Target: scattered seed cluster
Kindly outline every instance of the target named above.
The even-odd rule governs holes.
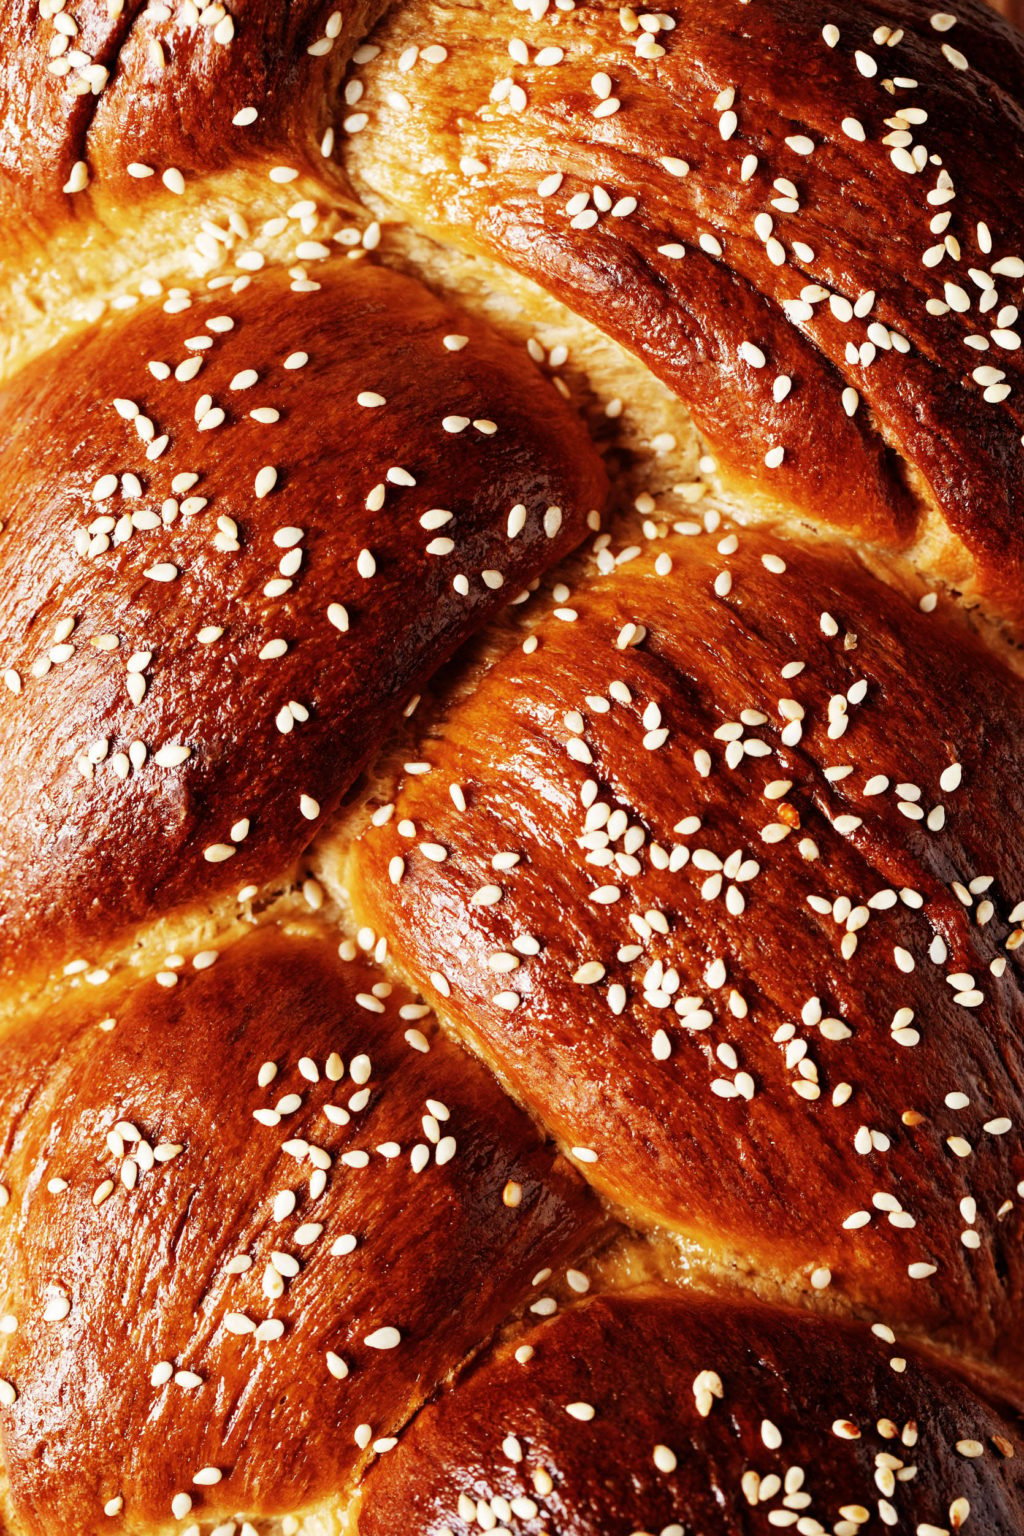
[[[98,1031],[88,1011],[60,1017],[47,1041],[54,1051],[5,1167],[2,1220],[6,1247],[0,1397],[7,1419],[7,1470],[17,1506],[47,1509],[49,1523],[80,1529],[140,1530],[171,1519],[189,1536],[216,1525],[223,1536],[262,1514],[266,1455],[281,1457],[278,1498],[305,1504],[340,1497],[370,1460],[385,1454],[437,1375],[445,1375],[521,1299],[542,1317],[590,1284],[578,1269],[533,1301],[553,1269],[534,1270],[539,1251],[561,1266],[595,1220],[582,1192],[484,1070],[438,1034],[429,1013],[326,927],[287,936],[271,926],[221,950],[169,994],[149,980],[130,990]],[[6,1135],[32,1067],[12,1053],[6,1067],[19,1069],[0,1107]],[[67,1478],[67,1459],[84,1434],[93,1448],[89,1476]],[[98,1374],[105,1400],[84,1426],[75,1403]],[[128,1451],[119,1449],[117,1424],[146,1405]],[[53,1450],[23,1456],[42,1414]],[[123,1343],[135,1311],[146,1314],[133,1349]],[[458,1289],[461,1304],[439,1314],[437,1298]],[[151,1299],[149,1274],[159,1276],[159,1305]],[[290,1404],[288,1424],[278,1414],[281,1394]]]
[[[705,1],[676,13],[539,1],[512,7],[482,4],[455,28],[444,8],[400,10],[375,34],[376,55],[354,72],[363,90],[346,152],[358,175],[413,220],[519,267],[635,351],[690,404],[727,469],[768,496],[866,536],[900,537],[921,515],[881,448],[883,440],[919,470],[963,553],[924,551],[962,583],[966,571],[998,605],[1018,615],[1024,415],[1021,398],[1024,138],[1007,100],[1019,81],[1019,63],[974,15],[919,14],[885,26],[852,3],[780,13],[774,7]],[[477,103],[456,120],[444,108],[453,89]],[[1014,564],[1009,573],[993,550],[992,529]],[[427,63],[420,49],[446,47],[447,62]],[[962,115],[968,99],[975,131],[966,147]],[[431,176],[421,175],[422,144],[430,144]]]
[[[554,594],[546,615],[420,748],[426,758],[354,846],[357,909],[419,985],[484,1041],[594,1182],[637,1215],[747,1251],[770,1242],[761,1263],[775,1269],[781,1234],[790,1241],[782,1283],[815,1292],[835,1286],[898,1320],[940,1328],[954,1320],[976,1347],[992,1348],[991,1317],[977,1325],[966,1301],[981,1284],[1004,1328],[1013,1326],[1024,1177],[1014,1024],[1020,994],[1010,960],[1024,938],[1021,871],[963,800],[969,790],[1004,814],[998,785],[1019,769],[978,752],[982,720],[1007,721],[1016,764],[1017,683],[946,615],[924,614],[838,557],[727,528],[712,511],[700,522],[650,521],[648,549],[595,540],[597,564],[610,555],[611,573]],[[952,696],[940,720],[931,711],[930,674],[947,676]],[[752,1159],[741,1190],[734,1189],[731,1148],[741,1140]]]
[[[486,1530],[520,1536],[559,1530],[585,1507],[589,1530],[621,1530],[633,1536],[677,1536],[698,1529],[789,1529],[801,1536],[857,1536],[860,1531],[906,1530],[916,1536],[945,1536],[988,1520],[1014,1522],[1015,1449],[998,1417],[945,1383],[940,1390],[913,1366],[913,1380],[889,1377],[879,1345],[842,1325],[811,1323],[720,1300],[694,1304],[667,1290],[599,1297],[536,1329],[520,1345],[497,1350],[454,1396],[425,1411],[377,1482],[377,1497],[366,1509],[369,1536],[380,1536],[408,1502],[427,1528],[467,1534]],[[986,1475],[1006,1490],[1005,1502],[990,1503]],[[583,1385],[588,1399],[571,1397]]]
[[[44,386],[55,419],[64,411],[53,385],[70,360],[47,355],[8,385],[2,407],[20,425],[9,453],[16,483],[3,540],[8,573],[1,636],[0,740],[28,768],[5,804],[11,827],[0,861],[22,893],[6,915],[9,945],[63,935],[71,944],[102,943],[115,924],[96,925],[97,897],[123,922],[149,917],[155,896],[163,910],[205,894],[252,891],[305,847],[428,673],[497,606],[516,596],[579,535],[604,490],[602,469],[581,425],[529,360],[456,317],[411,280],[366,264],[336,266],[300,292],[280,269],[268,269],[226,303],[220,291],[165,298],[124,319],[102,321],[72,350],[85,375],[81,437],[71,451],[36,447],[44,423],[25,404]],[[53,821],[63,824],[64,849],[54,861]],[[136,878],[139,849],[151,861],[144,884]]]
[[[698,0],[676,13],[536,0],[450,13],[410,4],[354,48],[351,18],[327,5],[291,18],[277,46],[299,83],[288,153],[267,150],[282,101],[262,80],[264,18],[218,0],[160,0],[128,19],[123,1],[39,0],[31,25],[47,102],[77,115],[57,184],[78,219],[123,184],[181,211],[181,278],[147,278],[91,300],[94,330],[16,377],[2,402],[12,474],[0,562],[0,746],[26,767],[5,798],[6,947],[98,989],[118,981],[106,945],[123,925],[234,889],[242,913],[324,827],[399,711],[413,717],[425,678],[503,603],[524,603],[521,641],[452,706],[417,723],[394,799],[375,805],[349,862],[358,928],[321,976],[337,1012],[329,1030],[277,972],[323,965],[324,944],[277,936],[270,965],[244,945],[181,940],[111,1014],[54,1048],[38,1109],[15,1102],[26,1064],[11,1055],[11,1155],[0,1193],[12,1239],[0,1393],[13,1498],[77,1528],[257,1536],[265,1443],[232,1427],[250,1400],[287,1478],[312,1459],[319,1482],[295,1482],[295,1508],[334,1497],[368,1466],[367,1536],[403,1529],[412,1488],[440,1467],[439,1533],[555,1531],[613,1454],[644,1506],[622,1536],[685,1536],[705,1498],[801,1536],[903,1527],[921,1536],[1017,1521],[1013,1435],[964,1391],[915,1364],[915,1333],[981,1356],[1021,1352],[1020,994],[1013,956],[1024,941],[1024,872],[1007,828],[1021,817],[1018,684],[937,597],[936,581],[976,587],[1011,623],[1019,617],[1024,156],[1004,44],[970,10],[876,25],[850,0],[819,8]],[[894,547],[926,523],[888,449],[912,466],[948,528],[945,547],[919,542],[931,589],[883,585],[844,554],[751,534],[706,499],[717,462],[602,532],[605,473],[556,380],[372,259],[383,239],[377,219],[346,223],[310,167],[336,156],[419,224],[511,261],[627,345],[689,401],[726,465],[788,507]],[[639,1229],[660,1225],[745,1263],[807,1314],[784,1344],[776,1396],[757,1385],[783,1314],[662,1298],[593,1300],[584,1257],[598,1222],[585,1185],[607,1194]],[[268,218],[202,208],[204,150],[161,158],[110,132],[142,55],[148,88],[180,93],[190,57],[230,81],[210,115],[253,181]],[[106,1270],[151,1244],[172,1298],[202,1220],[210,1261],[184,1330],[156,1307],[157,1351],[112,1349]],[[583,1176],[569,1179],[491,1079],[439,1037],[366,956],[404,971],[490,1059]],[[55,1465],[79,1373],[97,1371],[115,1412],[88,1488]],[[425,1399],[515,1307],[543,1323],[508,1345],[485,1416],[472,1407],[493,1361],[398,1437]],[[142,1396],[169,1487],[112,1458]],[[868,1314],[873,1386],[859,1379],[852,1335],[808,1316],[820,1304]],[[164,1064],[199,997],[213,1021],[175,1077]],[[496,1475],[460,1485],[464,1411]],[[602,1307],[604,1332],[552,1375],[549,1358]],[[589,527],[586,574],[535,588]],[[217,978],[249,966],[242,1028]],[[302,89],[330,90],[348,60],[333,125]],[[556,375],[569,353],[531,337],[528,357]],[[325,883],[303,871],[297,888],[312,913],[326,907]],[[243,1210],[228,1176],[231,1156],[253,1169]],[[721,1329],[691,1360],[675,1357],[712,1319]],[[101,1101],[89,1100],[106,1049],[117,1067]],[[808,1378],[808,1357],[835,1348],[837,1370]],[[147,1073],[116,1051],[142,1033]]]

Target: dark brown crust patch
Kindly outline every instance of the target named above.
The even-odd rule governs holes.
[[[176,313],[173,300],[108,324],[33,364],[0,394],[0,442],[5,468],[5,525],[0,538],[0,652],[8,683],[0,693],[0,752],[11,768],[2,788],[0,970],[9,975],[92,951],[140,919],[282,874],[337,805],[399,709],[460,641],[582,536],[588,512],[606,497],[603,470],[576,416],[524,356],[444,307],[416,283],[379,268],[343,262],[321,272],[318,292],[294,292],[285,273],[264,273],[240,294],[207,294]],[[517,503],[527,509],[521,533],[508,537],[508,519]],[[158,754],[188,747],[187,761],[161,765]],[[466,336],[462,350],[446,349],[444,337]],[[280,420],[255,421],[250,413],[270,409]]]
[[[734,482],[771,504],[896,548],[915,544],[921,565],[1019,620],[1024,610],[1024,417],[1017,310],[1022,300],[1024,211],[1024,42],[979,0],[958,4],[952,31],[926,0],[891,7],[848,0],[823,8],[798,0],[763,5],[697,0],[669,16],[673,29],[645,33],[633,13],[608,0],[531,20],[505,6],[399,7],[372,35],[381,53],[360,71],[368,126],[348,140],[344,160],[360,182],[385,195],[407,218],[464,247],[488,252],[527,274],[636,353],[688,403]],[[427,35],[449,48],[448,89],[397,67],[404,49]],[[926,531],[903,482],[908,464],[939,509],[949,537]],[[772,393],[778,375],[791,377],[792,390],[780,404]],[[565,53],[560,63],[539,57],[543,47]],[[785,457],[768,470],[765,456],[780,449]]]
[[[393,955],[580,1159],[589,1179],[641,1221],[678,1228],[718,1262],[769,1275],[813,1301],[818,1283],[878,1317],[1020,1359],[1023,1282],[1019,1181],[1024,1177],[1020,974],[1008,915],[1022,895],[1016,828],[1024,814],[1020,687],[950,613],[926,616],[842,552],[740,536],[669,539],[601,580],[583,583],[537,631],[535,652],[512,651],[412,749],[433,767],[400,785],[393,816],[354,843],[351,882],[360,919],[387,936]]]
[[[339,79],[354,45],[384,8],[373,0],[358,0],[339,11],[333,0],[230,0],[185,0],[166,5],[136,0],[79,0],[72,7],[33,0],[11,0],[0,41],[0,213],[12,229],[5,253],[22,250],[25,240],[41,244],[64,224],[86,226],[97,215],[119,218],[126,206],[143,210],[154,198],[164,200],[171,218],[182,182],[164,183],[167,173],[188,183],[221,170],[257,165],[264,175],[275,162],[330,177],[330,168],[320,151]],[[257,114],[236,124],[239,112]]]
[[[481,1526],[478,1503],[513,1536],[596,1536],[696,1532],[704,1536],[751,1536],[780,1527],[850,1536],[891,1526],[928,1535],[975,1524],[993,1536],[1017,1536],[1024,1518],[1024,1471],[1012,1427],[949,1373],[910,1357],[899,1373],[888,1364],[894,1350],[867,1331],[750,1305],[734,1305],[657,1291],[602,1296],[504,1346],[419,1417],[396,1452],[368,1481],[360,1519],[360,1536],[474,1536]],[[521,1364],[513,1352],[526,1346],[533,1356]],[[594,1415],[582,1420],[566,1410],[572,1407]],[[955,1449],[969,1441],[971,1455]]]
[[[224,1520],[240,1510],[267,1517],[342,1498],[370,1457],[358,1426],[369,1425],[372,1443],[388,1437],[528,1291],[534,1270],[578,1250],[597,1220],[587,1193],[484,1071],[422,1021],[402,1022],[409,995],[381,987],[381,974],[362,961],[342,964],[328,935],[289,937],[270,928],[226,950],[209,970],[184,975],[171,992],[148,980],[123,998],[109,1032],[80,1008],[55,1013],[45,1026],[4,1045],[0,1113],[8,1205],[0,1215],[6,1314],[17,1317],[17,1332],[4,1335],[1,1375],[17,1385],[17,1402],[3,1408],[3,1449],[20,1532],[146,1532],[170,1525],[174,1495],[189,1494],[202,1521]],[[230,1331],[233,1315],[284,1325],[278,1339]],[[396,1348],[371,1348],[364,1340],[382,1327],[400,1330]],[[292,1094],[302,1099],[273,1125],[254,1120]],[[409,1028],[428,1032],[427,1055],[406,1042]],[[509,1179],[523,1189],[518,1209],[502,1202]],[[279,1296],[267,1296],[264,1276],[277,1262]],[[224,1474],[214,1486],[191,1478],[210,1465]],[[329,1350],[350,1368],[345,1380],[331,1375]],[[314,1197],[310,1183],[327,1157],[323,1194]],[[279,1213],[274,1199],[290,1190],[295,1211]],[[202,1378],[181,1384],[162,1361]],[[278,1067],[272,1083],[257,1083],[264,1062]],[[345,1112],[349,1125],[331,1123],[325,1104]],[[333,1051],[342,1058],[344,1077],[330,1078]],[[351,1252],[331,1252],[347,1233],[356,1239]],[[228,1269],[240,1257],[252,1261],[245,1274]],[[124,1508],[104,1516],[105,1504],[120,1497]],[[429,1100],[450,1114],[433,1120]],[[410,1165],[417,1144],[426,1167]]]

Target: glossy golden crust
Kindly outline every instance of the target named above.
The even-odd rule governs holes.
[[[355,43],[384,7],[368,0],[337,10],[331,0],[302,0],[284,7],[271,0],[188,0],[183,4],[146,3],[142,0],[15,0],[6,13],[0,44],[0,211],[10,231],[1,267],[12,275],[25,250],[67,224],[80,226],[83,240],[91,221],[118,218],[126,203],[140,209],[155,201],[180,199],[196,179],[222,169],[274,161],[293,172],[310,168],[330,174],[321,149],[337,84]]]
[[[0,30],[0,1178],[0,1526],[5,1536],[573,1536],[1021,1535],[1024,1515],[1016,1416],[1024,1406],[1023,710],[1020,703],[1024,482],[1024,41],[975,0],[946,12],[920,0],[691,0],[664,13],[576,0],[291,0],[13,0]]]
[[[0,1373],[19,1394],[3,1415],[3,1444],[17,1529],[34,1532],[148,1532],[184,1520],[174,1496],[188,1494],[197,1520],[216,1521],[240,1510],[266,1516],[298,1512],[329,1499],[338,1507],[364,1467],[416,1408],[527,1292],[536,1268],[578,1251],[595,1225],[596,1209],[573,1172],[561,1164],[483,1070],[437,1034],[426,1014],[364,961],[342,963],[330,933],[294,936],[268,928],[185,971],[171,991],[150,979],[125,996],[105,1024],[84,1009],[66,1010],[3,1046],[1,1122],[8,1203],[0,1218],[6,1318]],[[509,1180],[522,1192],[515,1208],[502,1199]],[[223,1474],[216,1482],[194,1475],[211,1466]]]
[[[568,1536],[701,1531],[706,1536],[745,1536],[779,1527],[844,1536],[890,1527],[929,1535],[976,1526],[997,1536],[1016,1536],[1024,1519],[1024,1475],[1017,1430],[946,1372],[900,1355],[866,1329],[835,1326],[754,1305],[697,1304],[669,1291],[606,1296],[578,1307],[504,1347],[472,1369],[456,1390],[428,1408],[367,1485],[360,1536],[470,1535],[491,1516],[512,1536],[546,1530]]]
[[[527,273],[629,347],[688,402],[734,484],[788,518],[801,514],[912,553],[921,567],[1018,620],[1021,616],[1024,496],[1018,312],[1024,268],[1024,126],[1019,109],[1024,71],[1022,40],[977,0],[958,6],[954,23],[921,0],[890,10],[852,0],[823,9],[800,0],[767,5],[701,0],[661,19],[600,2],[530,16],[493,4],[398,7],[372,36],[379,54],[357,70],[365,125],[350,136],[343,159],[356,178],[403,217]],[[447,89],[405,61],[429,41],[448,48]],[[908,465],[923,504],[907,493]]]
[[[0,650],[8,684],[0,693],[0,752],[11,767],[1,786],[0,969],[8,979],[90,952],[141,919],[280,875],[332,813],[395,714],[460,641],[582,536],[586,517],[606,496],[603,470],[572,411],[526,358],[462,319],[411,281],[370,265],[344,262],[322,272],[315,291],[296,291],[282,272],[260,274],[244,291],[155,304],[40,359],[2,391],[6,522],[0,538]]]
[[[949,612],[929,614],[866,573],[851,554],[721,531],[671,538],[573,592],[409,750],[431,768],[400,784],[389,819],[382,812],[351,848],[349,882],[359,919],[387,937],[395,962],[429,993],[577,1158],[590,1180],[641,1223],[665,1224],[703,1245],[710,1263],[761,1274],[812,1304],[819,1290],[891,1322],[1020,1359],[1022,1120],[1021,998],[1009,912],[1023,895],[1015,828],[1023,812],[1020,687]]]

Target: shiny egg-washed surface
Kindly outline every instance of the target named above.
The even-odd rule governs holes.
[[[22,1536],[741,1536],[1024,1531],[1024,1147],[1022,758],[1024,47],[1007,5],[697,0],[660,12],[569,0],[284,4],[282,0],[16,0],[0,26],[0,474],[0,1451],[0,1530]]]

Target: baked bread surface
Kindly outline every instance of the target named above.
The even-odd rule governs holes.
[[[1024,441],[1024,43],[1008,4],[790,0],[692,0],[665,13],[569,0],[359,0],[15,0],[0,24],[0,474],[0,1528],[9,1536],[731,1536],[1023,1532],[1022,1144]]]

